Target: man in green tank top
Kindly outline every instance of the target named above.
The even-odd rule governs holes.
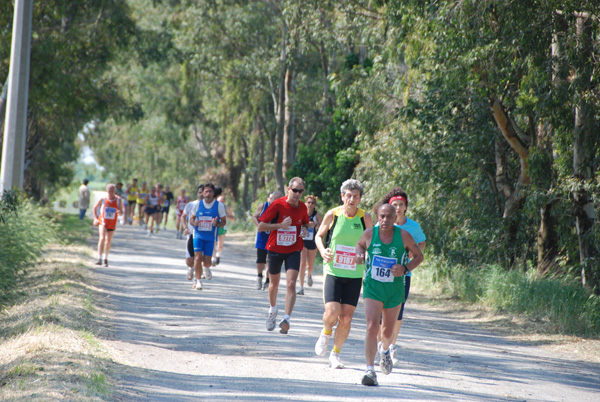
[[[325,356],[327,352],[327,346],[333,331],[333,327],[338,323],[334,338],[334,344],[329,357],[329,365],[335,369],[344,367],[339,357],[339,353],[348,336],[353,315],[360,296],[364,271],[364,264],[355,263],[356,244],[366,228],[372,228],[372,217],[362,209],[358,208],[363,192],[363,186],[359,181],[351,179],[345,181],[340,188],[343,205],[329,210],[326,214],[315,238],[315,242],[324,262],[323,269],[324,274],[323,295],[325,310],[323,317],[323,329],[315,345],[315,353],[320,356]]]
[[[378,385],[374,367],[374,360],[377,349],[377,336],[380,330],[380,318],[382,317],[382,338],[380,367],[382,374],[389,374],[392,370],[393,365],[389,348],[392,339],[394,326],[401,305],[405,300],[404,276],[418,266],[423,260],[423,254],[410,234],[399,227],[395,227],[396,211],[394,207],[389,204],[382,204],[377,211],[377,217],[379,225],[365,231],[356,246],[356,263],[365,263],[365,272],[363,284],[363,293],[367,330],[365,338],[365,354],[367,365],[367,369],[362,379],[362,384],[372,386]],[[413,255],[413,259],[409,261],[408,255],[409,251]]]

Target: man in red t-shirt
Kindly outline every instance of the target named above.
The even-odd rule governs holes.
[[[268,291],[270,306],[267,322],[267,330],[272,331],[276,325],[277,310],[276,303],[282,265],[285,261],[287,289],[285,303],[284,318],[279,325],[281,333],[286,334],[290,326],[290,317],[296,298],[296,281],[299,273],[301,252],[303,248],[303,237],[307,234],[309,220],[305,204],[300,200],[306,186],[302,178],[295,177],[290,180],[286,196],[273,201],[269,207],[260,218],[258,231],[271,231],[266,247],[269,258],[269,270],[270,282]]]

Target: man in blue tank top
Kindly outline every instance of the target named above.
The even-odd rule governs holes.
[[[195,290],[202,290],[202,284],[200,279],[203,272],[203,265],[206,279],[209,280],[213,277],[210,269],[212,257],[217,236],[217,228],[222,227],[226,225],[226,212],[223,204],[214,199],[214,194],[215,186],[211,183],[205,183],[203,193],[204,198],[197,204],[192,209],[190,213],[190,223],[194,228],[194,267],[197,280]]]

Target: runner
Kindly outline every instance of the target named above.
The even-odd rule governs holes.
[[[158,188],[158,184],[150,189],[150,192],[146,196],[144,203],[145,206],[144,211],[146,216],[145,227],[148,228],[148,236],[150,237],[153,232],[153,226],[157,218],[158,212],[161,207],[162,200],[156,190]]]
[[[155,187],[156,187],[156,192],[159,198],[160,202],[156,216],[156,219],[157,225],[155,229],[155,233],[159,233],[161,223],[163,218],[163,206],[166,200],[165,193],[163,189],[163,185],[158,183],[157,183]]]
[[[94,226],[98,226],[99,233],[98,250],[98,259],[95,264],[102,265],[102,260],[104,256],[104,266],[108,268],[108,256],[110,249],[112,240],[116,227],[118,215],[123,213],[123,205],[120,199],[116,194],[116,187],[113,183],[107,185],[107,196],[100,199],[96,202],[93,208],[94,220]]]
[[[139,226],[142,226],[148,220],[144,211],[145,207],[145,201],[147,197],[148,191],[147,185],[145,181],[143,181],[137,193],[137,200],[136,200],[138,208],[138,216]],[[145,228],[147,231],[147,223]]]
[[[317,249],[315,242],[315,234],[318,230],[319,226],[323,219],[321,214],[316,211],[316,203],[318,198],[313,195],[306,195],[304,201],[307,206],[307,212],[309,217],[308,234],[303,238],[304,242],[304,247],[301,253],[299,280],[300,286],[297,295],[304,295],[304,280],[307,273],[307,283],[310,288],[313,284],[313,280],[312,276],[314,263],[316,257]]]
[[[257,230],[260,222],[259,219],[273,200],[282,197],[282,192],[276,191],[267,196],[267,201],[259,206],[252,217],[254,223],[257,228],[255,243],[255,247],[257,252],[257,258],[256,262],[257,268],[257,290],[266,290],[269,285],[269,281],[268,270],[266,274],[267,278],[263,286],[262,281],[263,273],[267,259],[267,253],[266,246],[270,233],[269,231],[263,232]]]
[[[220,263],[220,257],[222,256],[227,229],[227,224],[226,226],[218,228],[217,248],[216,255],[212,259],[212,265],[215,266]],[[217,200],[225,205],[226,215],[227,219],[227,223],[232,223],[235,219],[235,215],[229,207],[224,204],[224,199],[223,195],[218,195]],[[219,187],[216,188],[219,189],[221,188]],[[219,191],[217,190],[217,194]]]
[[[276,325],[276,319],[278,310],[276,304],[282,266],[285,261],[287,290],[285,301],[285,315],[279,325],[280,333],[287,334],[290,327],[290,318],[296,298],[296,283],[300,262],[300,254],[303,247],[302,237],[306,236],[307,226],[309,221],[305,204],[300,200],[305,188],[305,183],[301,178],[295,177],[290,180],[287,190],[287,196],[274,200],[260,218],[258,231],[271,231],[268,239],[267,246],[269,261],[269,274],[270,278],[269,295],[270,308],[266,324],[268,331],[272,331]]]
[[[186,264],[188,268],[187,277],[188,280],[193,280],[193,288],[196,289],[197,281],[194,277],[194,257],[195,257],[193,241],[194,227],[190,223],[191,210],[196,206],[199,201],[203,199],[203,193],[204,185],[202,184],[197,187],[197,200],[186,204],[182,213],[180,220],[182,227],[185,227],[184,232],[186,236]]]
[[[390,203],[396,210],[396,219],[395,224],[410,233],[422,252],[426,245],[426,237],[418,223],[406,217],[405,215],[408,205],[408,197],[405,191],[401,187],[396,187],[385,194],[380,204]],[[393,365],[397,367],[400,365],[399,352],[399,345],[396,345],[397,339],[403,320],[403,314],[406,303],[402,303],[397,321],[394,326],[392,341],[390,348]],[[408,299],[411,281],[411,273],[409,272],[405,277],[405,300]],[[382,336],[381,331],[377,339],[381,342]]]
[[[170,186],[166,184],[164,193],[165,197],[165,201],[162,208],[162,212],[164,220],[163,230],[167,231],[166,230],[166,226],[168,222],[168,218],[170,207],[174,198],[173,194],[170,190]]]
[[[125,211],[126,207],[126,204],[124,196],[123,183],[119,181],[116,185],[116,195],[120,198],[122,203],[123,203],[123,208]],[[125,217],[123,213],[122,212],[120,220],[121,218],[120,223],[123,224],[125,223]]]
[[[132,225],[136,207],[137,203],[137,197],[139,190],[137,183],[137,178],[133,178],[131,186],[127,193],[127,204],[128,202],[127,216],[129,224]]]
[[[355,259],[356,252],[355,247],[357,242],[361,237],[365,229],[372,227],[372,217],[362,209],[358,207],[363,193],[363,185],[357,180],[350,179],[341,184],[340,191],[343,205],[332,209],[327,212],[314,240],[323,260],[323,272],[325,276],[323,284],[323,297],[325,308],[323,316],[323,328],[315,345],[315,353],[320,356],[325,356],[327,352],[327,346],[333,331],[333,327],[337,324],[332,351],[329,356],[329,363],[332,368],[345,368],[339,357],[340,351],[348,336],[351,327],[351,323],[360,295],[364,270],[364,264],[356,264]]]
[[[217,236],[217,228],[225,226],[227,222],[225,206],[214,198],[214,194],[215,186],[211,183],[205,183],[203,191],[203,200],[199,201],[190,211],[190,222],[194,229],[194,267],[197,280],[195,290],[202,290],[202,285],[201,280],[204,264],[206,280],[212,280],[212,274],[210,270],[212,256]]]
[[[398,316],[401,304],[405,301],[404,276],[417,267],[423,260],[423,255],[411,235],[406,231],[394,225],[396,218],[395,208],[389,204],[383,204],[377,209],[378,226],[365,231],[356,246],[356,263],[365,263],[365,268],[363,296],[367,328],[365,339],[365,355],[367,368],[362,380],[362,385],[373,386],[378,385],[377,379],[374,369],[374,360],[377,349],[377,336],[380,330],[380,319],[382,315],[383,337],[380,349],[380,369],[383,374],[389,374],[393,367],[389,346],[391,342],[395,322]],[[412,253],[414,258],[408,262],[408,253]]]
[[[189,198],[186,194],[185,188],[181,188],[180,194],[177,198],[176,203],[176,239],[183,239],[183,233],[185,226],[184,221],[182,221],[182,215],[184,210],[186,206],[189,202]]]

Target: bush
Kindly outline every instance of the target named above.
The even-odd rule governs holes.
[[[40,256],[43,249],[47,243],[56,239],[55,225],[50,218],[46,216],[43,209],[34,205],[30,202],[20,199],[9,208],[1,207],[2,215],[0,222],[0,305],[6,305],[13,297],[17,289],[18,279],[25,269]]]
[[[581,336],[596,337],[600,336],[600,297],[596,296],[568,278],[555,279],[538,277],[533,268],[527,272],[516,270],[508,271],[497,265],[488,265],[478,268],[447,264],[443,260],[432,258],[415,273],[418,277],[418,288],[436,290],[472,303],[480,303],[500,311],[518,314],[550,323],[557,332]]]

